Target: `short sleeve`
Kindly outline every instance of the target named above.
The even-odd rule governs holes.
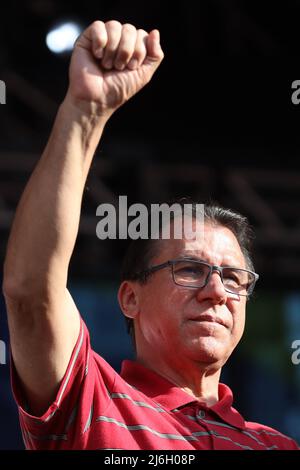
[[[15,367],[12,360],[11,367],[11,378],[13,394],[18,407],[21,428],[24,442],[27,449],[49,450],[54,449],[74,449],[85,448],[86,444],[87,430],[90,424],[93,411],[95,406],[99,412],[107,407],[110,401],[110,393],[117,374],[106,361],[91,349],[89,333],[85,324],[81,318],[81,323],[79,335],[71,356],[67,369],[54,401],[42,416],[38,417],[30,415]]]

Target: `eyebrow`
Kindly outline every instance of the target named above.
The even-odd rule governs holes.
[[[208,261],[202,258],[200,258],[194,255],[187,253],[181,253],[175,258],[178,259],[188,259],[194,261],[203,262],[208,263]]]
[[[205,262],[203,263],[211,264],[209,261],[191,254],[188,252],[184,252],[186,253],[181,253],[178,255],[176,259],[188,259],[192,261]],[[247,269],[245,268],[241,268],[241,266],[234,264],[227,264],[223,267],[229,267],[239,269]],[[222,265],[219,266],[222,267]]]

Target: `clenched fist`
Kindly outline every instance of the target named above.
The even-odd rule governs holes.
[[[98,114],[110,115],[149,82],[162,60],[164,55],[160,45],[159,30],[153,30],[149,33],[141,29],[137,29],[131,24],[121,24],[117,21],[110,21],[105,23],[101,21],[94,21],[81,35],[76,41],[71,60],[69,75],[70,82],[68,95],[77,105],[95,105]]]

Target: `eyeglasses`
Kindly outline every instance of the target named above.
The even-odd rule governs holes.
[[[174,259],[158,265],[152,266],[145,270],[137,273],[136,278],[142,278],[146,279],[149,275],[159,270],[167,267],[171,267],[173,280],[176,285],[191,288],[201,288],[207,285],[213,272],[218,271],[225,289],[227,292],[243,296],[250,296],[252,293],[259,276],[257,273],[244,269],[232,267],[224,267],[213,265],[200,261],[193,260],[186,258],[182,258],[180,259]]]

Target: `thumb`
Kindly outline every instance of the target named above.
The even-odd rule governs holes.
[[[160,34],[158,30],[154,28],[149,34],[147,38],[147,44],[146,42],[147,50],[147,55],[144,61],[144,65],[149,65],[158,67],[164,57],[164,54],[160,44]]]

